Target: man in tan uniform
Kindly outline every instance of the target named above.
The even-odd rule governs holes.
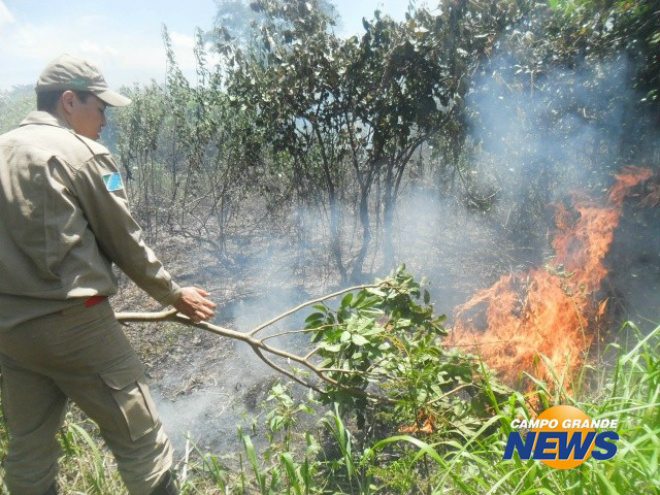
[[[107,149],[96,142],[105,123],[105,106],[126,106],[130,100],[110,90],[98,69],[84,61],[64,54],[47,66],[36,84],[38,110],[29,114],[18,128],[0,137],[0,365],[2,373],[2,404],[10,438],[5,465],[5,482],[12,495],[55,495],[59,446],[55,435],[63,421],[68,397],[99,425],[100,431],[116,459],[122,477],[131,495],[177,494],[171,474],[172,450],[153,404],[145,380],[144,369],[115,318],[106,297],[116,293],[117,283],[110,266],[113,262],[141,288],[164,305],[172,305],[196,322],[212,318],[214,306],[203,289],[177,286],[151,250],[143,242],[140,229],[129,212],[121,175]]]

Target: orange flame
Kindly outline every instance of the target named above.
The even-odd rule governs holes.
[[[433,415],[428,413],[425,411],[419,411],[414,425],[403,426],[398,429],[398,433],[409,434],[421,433],[429,435],[435,431],[435,420]]]
[[[648,180],[653,176],[653,172],[649,169],[633,166],[623,167],[624,174],[614,174],[617,181],[615,185],[610,189],[609,201],[617,206],[622,206],[623,202],[631,189],[641,182]]]
[[[555,219],[557,232],[551,244],[555,254],[554,261],[543,268],[534,268],[525,273],[514,273],[503,276],[491,288],[481,290],[469,301],[458,308],[451,344],[465,346],[482,358],[486,364],[498,372],[504,382],[512,385],[521,384],[528,389],[530,384],[524,373],[555,386],[561,384],[565,390],[571,390],[572,372],[582,364],[607,307],[607,299],[599,300],[602,296],[599,292],[603,280],[608,273],[603,261],[610,248],[619,219],[623,203],[632,188],[653,175],[650,170],[637,167],[627,167],[622,174],[615,175],[616,181],[609,194],[609,205],[603,205],[574,195],[571,207],[561,204],[557,207]]]

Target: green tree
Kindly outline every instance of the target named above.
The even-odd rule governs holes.
[[[212,246],[216,255],[225,255],[227,228],[250,188],[255,186],[261,171],[260,139],[257,133],[252,132],[254,117],[243,112],[236,112],[229,106],[219,73],[207,63],[202,33],[198,31],[195,52],[197,63],[197,83],[193,86],[183,75],[174,56],[167,29],[163,34],[168,59],[167,82],[164,86],[154,84],[142,88],[136,87],[128,90],[133,103],[118,116],[117,126],[119,158],[128,180],[127,185],[137,212],[147,232],[157,236],[159,226],[163,226],[170,234],[174,233]]]
[[[257,38],[263,25],[267,23],[268,19],[258,2],[242,0],[222,0],[218,3],[217,12],[214,21],[214,29],[208,36],[217,40],[231,41],[239,46],[245,48]],[[319,0],[319,7],[327,16],[337,22],[339,21],[339,15],[332,3],[327,0]]]
[[[32,86],[28,85],[19,86],[7,91],[0,91],[0,134],[4,133],[16,127],[27,115],[31,111],[36,109],[36,95]]]
[[[471,55],[476,61],[494,39],[483,35],[477,42],[462,33],[481,34],[485,28],[488,34],[499,25],[507,10],[495,8],[491,2],[478,2],[470,11],[465,1],[450,5],[445,13],[436,16],[422,7],[408,15],[404,22],[397,22],[376,12],[374,21],[364,21],[364,36],[341,39],[332,32],[332,21],[314,1],[288,0],[263,0],[256,3],[269,21],[262,27],[259,48],[246,50],[232,43],[220,44],[220,51],[225,56],[230,97],[235,105],[253,110],[257,115],[257,121],[278,149],[287,151],[293,158],[297,185],[302,189],[315,187],[322,191],[329,203],[331,243],[335,264],[344,279],[349,275],[340,241],[340,201],[351,184],[356,190],[356,206],[362,228],[362,242],[351,268],[351,278],[360,278],[372,238],[371,210],[382,210],[384,221],[384,255],[387,266],[394,264],[393,229],[394,209],[406,169],[413,155],[426,140],[445,129],[454,118],[468,86],[465,82],[470,64],[462,60]],[[479,10],[489,13],[485,20],[474,21]],[[470,23],[476,27],[458,29]]]

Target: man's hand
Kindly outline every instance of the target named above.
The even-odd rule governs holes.
[[[182,289],[181,296],[178,301],[172,304],[178,311],[189,318],[196,323],[208,320],[214,316],[214,308],[217,306],[207,298],[210,294],[206,291],[200,288],[194,287],[186,287]]]

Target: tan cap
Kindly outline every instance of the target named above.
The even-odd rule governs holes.
[[[126,106],[131,103],[130,99],[110,90],[101,73],[95,66],[86,61],[67,54],[63,54],[49,63],[42,73],[37,82],[35,89],[37,93],[58,90],[71,90],[91,92],[109,106],[116,107]]]

